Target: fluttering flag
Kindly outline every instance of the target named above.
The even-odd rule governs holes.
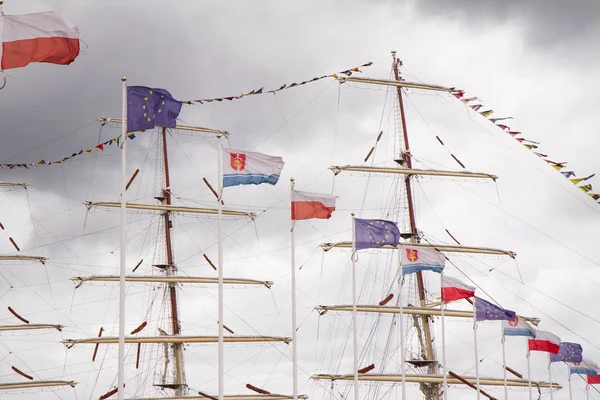
[[[466,284],[455,278],[446,275],[442,275],[441,280],[441,300],[444,302],[454,301],[462,299],[470,298],[475,296],[475,287]]]
[[[251,152],[224,148],[223,167],[223,187],[227,187],[241,185],[256,185],[266,183],[274,185],[278,182],[284,163],[282,157],[268,155],[256,152]]]
[[[482,104],[478,104],[476,105],[469,106],[474,110],[477,111],[484,106]]]
[[[593,376],[597,376],[600,368],[595,362],[583,358],[581,362],[568,362],[569,367],[570,371],[570,374],[579,374]]]
[[[127,86],[127,131],[132,132],[154,128],[156,126],[168,128],[176,128],[176,120],[181,110],[182,102],[175,100],[167,90],[158,88],[152,88],[141,86]]]
[[[583,360],[582,353],[583,351],[582,346],[576,343],[566,342],[561,342],[560,347],[558,353],[554,354],[550,354],[550,362],[561,362],[559,361],[568,362],[580,362]]]
[[[600,375],[595,376],[591,375],[587,375],[587,383],[591,385],[592,384],[600,384]]]
[[[577,178],[569,179],[572,183],[577,184],[581,182],[585,181],[595,176],[595,173],[583,178]],[[563,173],[564,175],[564,172]]]
[[[506,320],[513,321],[515,318],[516,314],[513,310],[504,309],[489,302],[483,299],[476,297],[475,299],[476,319],[477,321],[490,320]]]
[[[503,331],[503,336],[523,336],[528,337],[535,338],[535,331],[527,322],[523,320],[516,314],[514,320],[506,320],[502,321]]]
[[[492,110],[488,110],[480,112],[481,115],[487,118],[488,117],[492,114],[493,114],[494,111]]]
[[[321,219],[329,219],[335,209],[335,205],[337,196],[316,193],[304,192],[294,190],[292,193],[291,204],[291,216],[292,220]]]
[[[591,191],[592,189],[592,185],[590,184],[585,184],[587,185],[578,186],[578,188],[582,190],[582,191],[586,193]]]
[[[379,248],[386,245],[397,246],[400,238],[400,232],[396,222],[378,219],[363,219],[355,218],[355,228],[354,237],[356,250],[371,248]]]
[[[510,127],[506,125],[502,124],[497,124],[495,125],[503,130],[507,131],[511,131]]]
[[[528,349],[531,351],[537,351],[546,352],[554,354],[558,353],[560,349],[560,345],[561,341],[559,337],[549,332],[545,331],[541,331],[537,330],[535,334],[535,338],[528,340]]]
[[[468,98],[464,98],[460,100],[466,103],[477,100],[479,100],[478,97],[472,97]]]
[[[412,247],[408,245],[400,247],[403,275],[414,273],[427,270],[439,273],[441,273],[445,266],[445,262],[446,258],[444,254],[434,249],[425,249]]]
[[[567,178],[570,178],[571,176],[575,176],[575,172],[573,171],[561,171],[563,172],[559,172]]]
[[[498,121],[510,119],[513,119],[513,117],[501,117],[499,118],[492,118],[488,119],[493,123],[496,123]]]
[[[70,22],[61,14],[57,12],[44,12],[40,13],[17,15],[6,15],[2,16],[3,21],[2,50],[0,69],[5,70],[22,67],[34,62],[49,63],[63,65],[67,65],[73,62],[80,52],[79,31],[77,27]]]

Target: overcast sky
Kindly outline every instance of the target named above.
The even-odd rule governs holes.
[[[362,75],[389,78],[392,49],[404,61],[404,77],[464,89],[467,97],[477,96],[497,117],[512,116],[505,123],[528,139],[541,142],[539,151],[555,161],[566,161],[579,178],[598,171],[598,123],[594,113],[600,81],[597,74],[600,6],[596,1],[496,1],[480,2],[344,1],[272,2],[214,1],[30,1],[25,3],[8,0],[2,9],[9,15],[58,9],[79,25],[83,52],[71,66],[35,65],[6,72],[7,86],[0,91],[0,163],[29,163],[59,159],[119,135],[119,126],[99,127],[97,117],[120,117],[120,76],[127,76],[129,84],[165,88],[181,100],[237,95],[263,86],[268,89],[372,62]],[[289,178],[294,176],[299,190],[338,194],[338,210],[330,221],[301,222],[297,226],[301,389],[314,398],[352,398],[351,384],[316,384],[309,375],[319,372],[352,373],[350,315],[329,313],[320,317],[312,310],[317,304],[351,303],[349,254],[338,249],[322,254],[319,242],[350,239],[350,211],[364,218],[403,218],[407,214],[391,179],[341,174],[334,179],[329,165],[361,164],[380,130],[385,133],[373,159],[375,164],[391,166],[397,140],[391,93],[380,87],[343,84],[327,79],[302,87],[230,102],[183,106],[180,122],[231,131],[227,146],[283,156],[286,163],[278,186],[227,189],[224,199],[228,206],[261,213],[255,223],[237,220],[225,222],[225,275],[276,281],[272,290],[226,288],[227,322],[238,334],[289,335]],[[600,207],[535,155],[451,96],[411,91],[406,102],[413,153],[419,167],[459,169],[448,152],[455,154],[469,169],[499,174],[498,183],[422,178],[415,186],[419,228],[429,240],[452,243],[446,228],[463,244],[504,248],[518,252],[517,261],[494,257],[452,256],[448,274],[466,280],[457,267],[478,285],[482,295],[524,315],[540,317],[541,328],[583,345],[585,356],[600,362],[600,342],[595,338],[600,318],[595,306],[600,260],[595,251]],[[2,335],[0,381],[22,381],[10,368],[16,366],[41,379],[69,378],[80,382],[77,389],[13,394],[14,398],[97,398],[116,384],[116,347],[101,348],[102,361],[90,362],[92,347],[76,347],[67,352],[59,342],[64,338],[95,336],[102,325],[108,334],[116,334],[118,288],[113,284],[86,285],[74,291],[71,276],[116,273],[119,257],[118,211],[97,210],[87,215],[84,200],[118,201],[120,177],[119,153],[114,145],[58,165],[1,171],[0,180],[30,183],[28,192],[3,190],[0,220],[5,227],[1,253],[15,253],[7,237],[13,237],[25,253],[50,257],[47,266],[16,264],[3,267],[0,300],[36,322],[58,322],[67,326],[63,334]],[[215,138],[174,134],[169,136],[172,188],[178,204],[214,206],[214,197],[201,181],[204,176],[217,187]],[[289,347],[279,345],[227,347],[227,392],[249,393],[243,386],[249,382],[275,392],[291,393]],[[173,217],[177,264],[182,274],[216,276],[201,254],[217,260],[216,219]],[[128,143],[128,175],[140,168],[129,199],[151,203],[160,188],[156,134],[147,131]],[[180,299],[184,333],[216,335],[216,289],[182,287]],[[395,258],[379,251],[359,255],[360,303],[376,303],[392,291]],[[378,372],[397,369],[397,353],[368,337],[386,338],[392,317],[360,316],[361,367],[374,362]],[[144,259],[140,272],[147,274],[164,253],[154,250],[157,221],[142,214],[129,215],[128,264]],[[185,352],[190,388],[216,393],[216,346],[188,346]],[[469,322],[449,318],[447,338],[450,370],[473,375],[472,332]],[[481,370],[485,375],[502,376],[499,327],[491,323],[479,324]],[[159,292],[131,285],[127,316],[129,332],[147,318],[155,329],[165,314],[145,306]],[[144,349],[143,374],[129,369],[127,395],[157,395],[151,387],[161,350]],[[508,365],[526,374],[523,339],[507,339]],[[546,356],[537,353],[531,358],[533,378],[547,381]],[[449,392],[452,399],[475,399],[474,391],[456,387]],[[566,366],[553,365],[552,371],[560,385],[567,386]],[[395,398],[399,393],[386,386],[369,398]],[[574,377],[574,398],[584,398],[584,381]],[[427,277],[432,297],[438,292],[437,277]],[[526,391],[511,389],[511,399],[527,399]],[[2,323],[16,323],[14,317],[5,310]],[[554,394],[554,399],[568,399],[566,388]],[[136,363],[133,347],[127,364]],[[597,176],[589,181],[600,190]],[[439,320],[434,327],[439,343]]]

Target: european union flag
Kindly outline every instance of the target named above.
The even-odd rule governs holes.
[[[476,321],[489,320],[503,320],[514,321],[516,313],[513,311],[501,308],[487,301],[477,297],[475,298],[476,316]]]
[[[361,219],[355,218],[355,242],[356,250],[371,248],[378,248],[386,245],[397,246],[400,238],[400,232],[398,227],[395,222],[385,220],[373,219]]]
[[[168,128],[174,128],[176,125],[176,119],[181,111],[182,102],[175,100],[168,91],[164,89],[143,87],[144,86],[127,86],[127,131],[132,132],[154,128],[156,126]]]
[[[550,362],[557,362],[561,361],[568,362],[580,363],[583,359],[582,354],[582,346],[576,343],[565,342],[561,342],[559,352],[556,354],[550,354]]]

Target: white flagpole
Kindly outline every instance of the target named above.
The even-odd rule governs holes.
[[[572,400],[572,390],[571,377],[570,368],[567,364],[568,371],[568,375],[569,391],[569,400]]]
[[[550,353],[548,353],[548,366],[549,380],[550,392],[550,396],[551,400],[553,399],[552,380],[551,367],[550,369],[551,365]]]
[[[480,390],[479,373],[479,365],[477,345],[477,330],[476,307],[476,303],[477,299],[475,296],[473,299],[473,317],[474,321],[473,322],[474,340],[475,362],[476,380],[477,400],[480,400],[481,396]]]
[[[219,320],[218,343],[218,396],[219,400],[224,400],[224,316],[223,293],[223,255],[222,232],[222,198],[223,188],[222,153],[221,136],[217,134],[218,156],[218,197],[217,201],[218,205],[218,316]]]
[[[442,353],[443,375],[443,380],[444,394],[443,396],[444,400],[448,399],[447,369],[446,349],[445,338],[445,323],[444,314],[445,304],[442,298],[441,307],[441,319],[442,341]],[[443,280],[443,271],[440,275],[440,290],[442,290]]]
[[[586,395],[586,399],[589,400],[589,391],[590,385],[588,384],[586,384],[586,389],[585,387]],[[587,376],[586,379],[587,381]]]
[[[124,367],[125,345],[125,290],[126,238],[125,228],[126,218],[126,185],[127,181],[126,170],[126,144],[127,122],[127,94],[126,77],[122,77],[122,125],[121,144],[122,148],[121,153],[121,173],[122,177],[121,184],[121,201],[120,242],[120,268],[119,291],[119,330],[118,353],[118,400],[123,400],[124,396]]]
[[[507,378],[506,362],[505,345],[505,340],[504,329],[502,324],[500,324],[500,326],[502,333],[502,337],[501,341],[502,345],[503,368],[504,388],[505,400],[508,399]]]
[[[405,350],[404,330],[403,319],[403,269],[401,253],[401,249],[399,249],[398,254],[399,278],[399,304],[400,312],[399,317],[400,331],[401,363],[402,385],[402,400],[407,400],[406,393],[406,373]]]
[[[527,362],[528,380],[529,400],[533,400],[532,393],[531,379],[530,362],[530,352],[528,342],[529,344],[529,339],[526,340],[527,350],[527,356],[526,354]]]
[[[352,314],[353,318],[353,355],[354,359],[353,363],[354,375],[354,388],[355,400],[359,400],[358,373],[358,359],[357,336],[357,306],[356,283],[356,243],[355,220],[354,212],[352,214],[352,253],[351,257],[352,273],[352,286],[353,306],[353,310]]]
[[[295,222],[292,218],[292,214],[290,211],[291,228],[290,226],[291,234],[291,270],[292,298],[292,353],[293,375],[293,399],[298,400],[298,385],[297,362],[297,341],[296,328],[297,330],[296,321],[296,281],[295,258]],[[293,197],[294,189],[294,179],[290,178],[291,186],[290,206]]]

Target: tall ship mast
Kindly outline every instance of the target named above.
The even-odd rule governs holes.
[[[180,305],[179,294],[180,286],[185,284],[217,286],[218,279],[213,277],[181,275],[177,266],[172,233],[174,226],[173,215],[216,216],[218,212],[217,208],[176,206],[172,203],[173,192],[170,173],[167,141],[168,133],[167,128],[161,128],[157,145],[161,165],[158,169],[159,179],[162,183],[158,193],[154,198],[158,204],[146,204],[130,202],[126,204],[127,209],[138,212],[157,213],[159,217],[159,226],[158,231],[162,232],[162,244],[158,245],[155,259],[151,263],[152,274],[148,274],[137,272],[144,260],[139,261],[126,275],[125,282],[159,286],[163,292],[162,296],[164,316],[159,317],[157,326],[151,327],[150,319],[143,321],[125,337],[125,344],[137,348],[134,352],[129,353],[130,364],[134,364],[136,369],[145,368],[142,353],[142,347],[162,346],[161,362],[154,364],[158,371],[152,384],[155,396],[126,395],[127,399],[216,399],[217,395],[197,386],[197,382],[190,384],[186,372],[184,358],[184,350],[186,346],[209,344],[217,345],[218,335],[185,335],[179,309]],[[243,335],[233,334],[233,330],[226,327],[228,334],[223,340],[226,344],[277,343],[286,344],[290,343],[291,338],[280,336]],[[94,345],[94,360],[100,346],[118,344],[118,336],[104,336],[102,327],[97,337],[63,340],[68,348],[81,345]],[[260,399],[275,400],[292,398],[292,395],[273,394],[248,383],[248,394],[226,394],[225,399]],[[224,278],[223,282],[227,287],[238,286],[272,288],[272,281],[238,278]],[[208,135],[214,138],[228,137],[229,132],[194,126],[178,125],[175,131]],[[93,275],[73,277],[78,288],[85,282],[119,282],[119,275]],[[251,220],[256,217],[256,213],[234,210],[226,206],[221,213],[226,218],[242,218]],[[120,207],[120,203],[89,201],[85,203],[88,208],[114,209]],[[101,123],[122,123],[118,118],[102,118]],[[115,388],[103,394],[100,398],[111,398],[117,393]],[[207,264],[215,270],[215,265],[209,257],[203,254]],[[133,393],[153,393],[152,388],[143,388]],[[208,187],[216,195],[212,186],[205,180]],[[156,328],[156,334],[149,331]],[[134,177],[140,171],[136,170]]]
[[[474,311],[443,303],[431,295],[436,291],[427,287],[424,278],[424,273],[419,271],[411,276],[400,276],[398,271],[391,268],[393,279],[388,281],[389,295],[378,304],[353,304],[321,305],[316,308],[325,319],[332,313],[357,313],[361,316],[374,315],[369,321],[374,324],[371,328],[358,328],[368,339],[356,349],[361,359],[358,370],[341,373],[318,373],[311,377],[318,382],[331,382],[328,392],[342,393],[343,398],[350,391],[347,385],[337,390],[334,385],[354,382],[355,391],[358,384],[361,389],[360,399],[398,398],[391,393],[398,393],[399,389],[393,392],[380,385],[388,383],[397,388],[403,386],[418,387],[422,397],[427,400],[452,399],[454,395],[445,393],[444,382],[450,388],[460,386],[477,391],[479,396],[495,398],[486,391],[485,387],[498,388],[505,387],[526,388],[532,385],[539,391],[560,389],[560,385],[555,382],[542,381],[530,382],[518,373],[509,378],[495,377],[456,374],[443,365],[440,355],[442,350],[438,334],[434,333],[433,322],[442,316],[473,321],[475,315]],[[425,238],[417,226],[416,210],[413,186],[417,179],[424,177],[495,181],[498,177],[492,174],[467,171],[456,157],[451,155],[462,166],[460,171],[414,168],[404,104],[404,90],[440,92],[452,93],[452,89],[441,86],[407,81],[400,76],[402,63],[392,51],[392,79],[374,79],[362,77],[349,77],[339,78],[340,82],[360,85],[393,86],[396,102],[397,121],[399,125],[399,150],[394,159],[394,166],[352,165],[334,166],[330,168],[336,176],[341,173],[360,174],[365,173],[371,176],[390,176],[393,181],[388,187],[399,194],[387,195],[394,199],[400,197],[400,204],[390,205],[385,217],[398,220],[403,229],[398,247],[407,246],[416,249],[428,249],[446,254],[446,258],[452,254],[469,254],[499,257],[516,258],[513,251],[484,247],[467,246],[460,243],[448,233],[457,244],[435,243]],[[323,243],[321,247],[326,251],[333,249],[353,249],[352,241]],[[396,365],[391,362],[393,353],[397,357],[402,341],[416,341],[416,347],[409,346],[402,358]],[[378,262],[389,262],[389,257],[372,255],[369,262],[370,268],[379,268]],[[412,291],[403,295],[394,289],[393,281],[400,281]],[[381,246],[381,253],[388,252],[399,253],[395,246]],[[397,325],[404,325],[403,338],[396,336]],[[392,298],[404,297],[397,305],[389,305]],[[538,325],[538,318],[519,317]],[[382,339],[390,353],[379,349]],[[373,146],[364,161],[368,160],[375,150]],[[404,314],[405,320],[397,319],[399,314]],[[395,352],[391,340],[397,340]],[[386,321],[392,323],[387,328],[383,326]],[[415,392],[410,391],[409,398],[414,398]],[[376,137],[378,143],[383,132]],[[378,360],[370,365],[368,360]],[[391,314],[392,320],[385,318]]]
[[[27,363],[25,358],[20,358],[18,348],[13,348],[14,337],[30,334],[32,332],[43,332],[52,337],[52,332],[59,332],[63,329],[63,325],[44,322],[32,322],[28,315],[19,311],[19,304],[9,303],[4,310],[3,320],[0,324],[0,342],[2,342],[2,359],[11,363],[10,374],[4,373],[4,376],[11,375],[11,380],[1,379],[0,384],[0,391],[10,395],[14,393],[25,395],[41,390],[46,392],[63,393],[65,388],[74,388],[78,383],[74,381],[63,379],[44,379],[39,377],[46,374],[41,371],[36,371],[37,365]],[[0,254],[0,262],[6,271],[2,273],[3,279],[6,283],[11,283],[13,274],[7,271],[15,267],[14,263],[20,268],[36,268],[35,264],[44,265],[48,258],[44,257],[20,254],[21,250],[16,240],[8,235],[8,240],[12,246],[16,250],[16,254]],[[26,183],[0,182],[0,190],[28,189]],[[3,297],[11,291],[12,287],[3,286]],[[4,224],[0,223],[0,228],[3,232],[11,227],[5,228]]]

